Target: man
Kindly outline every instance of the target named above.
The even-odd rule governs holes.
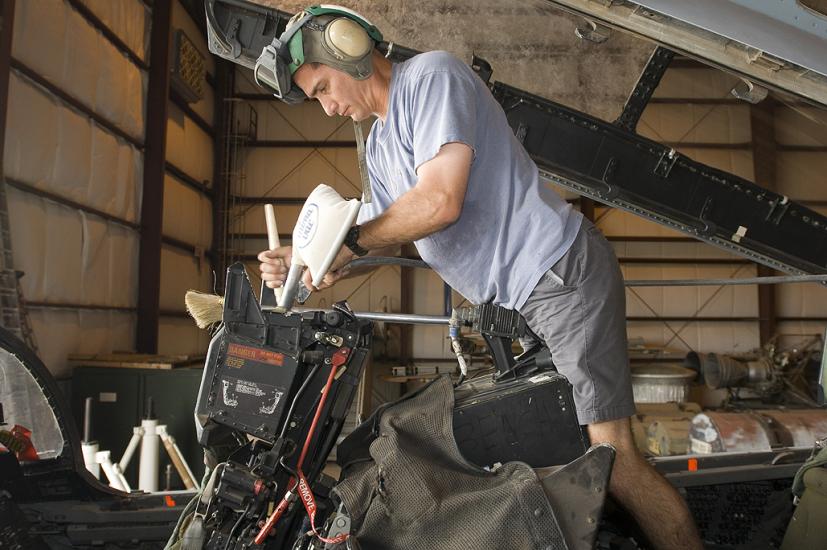
[[[320,287],[325,289],[347,274],[342,268],[358,255],[375,254],[413,241],[420,255],[450,286],[474,303],[493,303],[522,312],[533,332],[547,342],[558,368],[572,383],[579,421],[586,426],[592,443],[610,442],[618,451],[610,486],[611,493],[634,516],[655,546],[670,549],[702,547],[690,513],[677,491],[644,460],[635,447],[628,418],[635,413],[626,348],[624,291],[619,267],[610,245],[590,222],[539,181],[538,169],[513,134],[502,110],[485,85],[468,66],[445,52],[429,52],[394,65],[371,48],[354,47],[365,42],[360,32],[377,41],[373,26],[352,12],[322,12],[313,7],[293,19],[282,37],[293,80],[273,75],[282,97],[305,95],[320,102],[328,116],[347,116],[357,121],[376,116],[367,144],[367,163],[373,201],[363,206],[358,219]],[[284,283],[291,256],[290,247],[260,253],[262,279],[273,289]],[[336,52],[336,42],[352,48],[350,65],[343,63],[342,51]],[[299,56],[294,40],[301,40],[304,57]],[[310,273],[305,274],[305,284],[310,287]],[[342,20],[352,22],[347,30]]]

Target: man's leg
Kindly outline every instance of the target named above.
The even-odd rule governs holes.
[[[592,444],[607,442],[616,447],[617,455],[609,489],[615,497],[637,520],[652,544],[664,549],[702,548],[693,520],[680,496],[673,487],[646,462],[635,447],[628,419],[635,411],[627,353],[625,296],[621,272],[611,246],[590,222],[583,220],[583,225],[570,249],[542,278],[520,311],[531,330],[547,343],[558,370],[571,382],[579,422],[587,426]]]
[[[641,455],[635,446],[628,418],[588,425],[588,431],[592,444],[611,443],[616,449],[617,453],[610,481],[610,493],[635,519],[655,548],[666,550],[702,550],[703,546],[691,515],[682,497]]]

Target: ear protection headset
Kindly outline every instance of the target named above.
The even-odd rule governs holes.
[[[367,79],[372,73],[372,62],[371,55],[375,44],[382,41],[382,35],[372,23],[355,12],[344,7],[328,5],[310,6],[290,19],[282,34],[263,50],[255,65],[254,74],[257,83],[270,91],[278,98],[288,103],[298,103],[306,98],[304,92],[293,83],[292,76],[298,68],[307,63],[318,62],[344,72],[358,80]]]

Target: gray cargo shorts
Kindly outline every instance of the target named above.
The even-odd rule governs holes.
[[[579,422],[585,425],[628,417],[635,414],[627,347],[625,293],[621,271],[613,249],[597,228],[584,218],[581,227],[572,245],[565,255],[546,272],[520,310],[532,332],[544,340],[551,352],[555,367],[571,382]]]

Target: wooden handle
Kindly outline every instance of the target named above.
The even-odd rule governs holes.
[[[264,208],[265,210],[265,216],[267,231],[269,249],[273,250],[280,247],[280,243],[276,221],[274,207],[272,204],[265,204]]]
[[[280,242],[275,215],[274,204],[265,204],[264,208],[265,212],[265,218],[267,230],[268,244],[270,251],[280,247]],[[280,300],[283,293],[283,287],[273,289],[277,301]]]

